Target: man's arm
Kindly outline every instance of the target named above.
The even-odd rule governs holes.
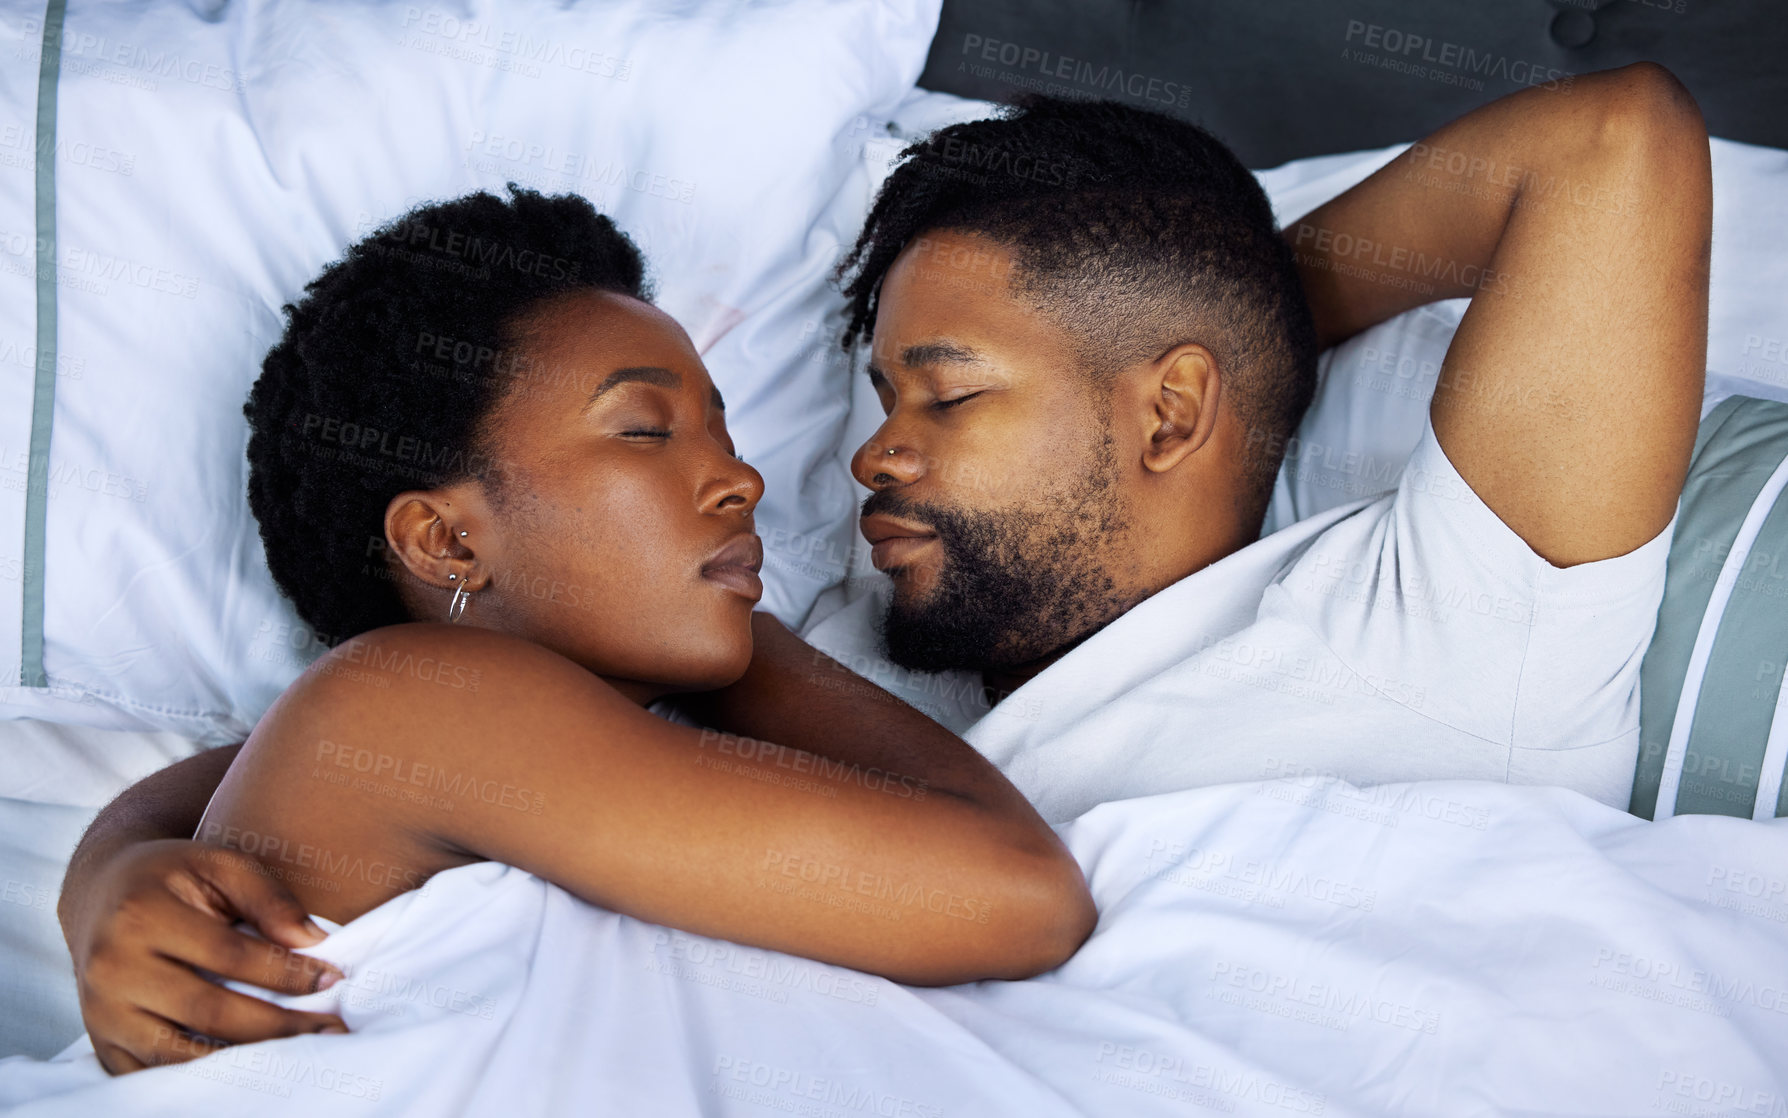
[[[113,1074],[200,1056],[207,1048],[184,1035],[183,1030],[230,1042],[245,1042],[342,1026],[335,1016],[291,1011],[233,992],[198,975],[193,967],[281,992],[306,994],[341,976],[332,966],[286,950],[311,945],[324,938],[286,888],[250,856],[188,841],[239,746],[204,752],[154,774],[125,791],[96,817],[72,856],[57,909],[74,964],[83,1018],[102,1064]],[[238,919],[254,924],[270,942],[258,941],[231,928]]]
[[[1694,442],[1704,381],[1712,194],[1708,143],[1700,114],[1686,90],[1659,65],[1645,63],[1577,78],[1569,89],[1531,89],[1499,100],[1447,125],[1351,190],[1287,227],[1323,347],[1404,310],[1439,298],[1473,297],[1445,359],[1431,408],[1432,425],[1444,451],[1474,492],[1542,558],[1563,567],[1624,554],[1657,535],[1674,514]]]

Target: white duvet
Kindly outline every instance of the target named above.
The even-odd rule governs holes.
[[[1788,825],[1695,815],[1651,824],[1568,791],[1438,781],[1361,790],[1332,780],[1289,780],[1208,788],[1104,805],[1063,830],[1090,879],[1102,918],[1092,940],[1061,969],[1031,981],[916,990],[836,967],[669,930],[595,908],[529,874],[492,863],[459,868],[351,923],[314,949],[350,975],[334,989],[289,1003],[339,1011],[354,1032],[237,1047],[186,1065],[107,1079],[83,1040],[52,1062],[0,1061],[0,1102],[21,1114],[836,1115],[936,1118],[947,1115],[1358,1114],[1788,1114]]]

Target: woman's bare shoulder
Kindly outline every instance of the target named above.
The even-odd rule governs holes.
[[[268,711],[251,738],[294,737],[310,742],[329,735],[403,740],[418,732],[432,737],[446,722],[457,732],[541,730],[540,720],[557,721],[552,711],[576,711],[581,718],[600,712],[652,718],[595,674],[554,651],[524,639],[478,627],[422,622],[382,627],[348,639],[317,658]]]
[[[402,678],[446,690],[476,694],[488,673],[502,680],[515,673],[546,673],[601,682],[597,677],[556,652],[522,638],[484,628],[435,622],[413,622],[374,629],[346,640],[319,658],[309,670],[331,676],[353,679],[352,672],[372,673],[389,688]]]
[[[670,726],[622,697],[599,677],[547,648],[490,630],[422,623],[372,630],[344,642],[319,658],[262,717],[215,795],[199,837],[280,860],[291,851],[315,880],[298,893],[311,912],[348,920],[445,868],[504,851],[540,810],[548,790],[603,745],[629,746]],[[385,867],[375,880],[351,868],[363,864]]]

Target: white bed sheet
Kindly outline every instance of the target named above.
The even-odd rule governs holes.
[[[841,1115],[1418,1115],[1779,1113],[1788,1100],[1788,825],[1703,816],[1648,823],[1569,791],[1441,781],[1364,790],[1316,778],[1221,786],[1101,806],[1064,830],[1101,907],[1098,932],[1065,967],[1033,981],[912,990],[861,973],[663,929],[588,906],[526,873],[489,863],[459,868],[355,921],[314,950],[348,969],[347,981],[291,1004],[339,1011],[355,1032],[238,1047],[188,1065],[108,1080],[83,1042],[55,1062],[0,1062],[0,1104],[20,1115],[576,1114]]]

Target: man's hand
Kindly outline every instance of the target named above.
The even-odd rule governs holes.
[[[218,1046],[321,1031],[347,1031],[337,1016],[288,1010],[232,991],[199,975],[193,967],[283,993],[304,994],[327,988],[342,976],[333,966],[288,950],[317,944],[324,936],[285,887],[252,856],[183,839],[133,843],[90,872],[82,898],[69,909],[67,931],[78,982],[82,1015],[102,1065],[113,1074],[195,1058]],[[237,919],[252,923],[267,938],[266,942],[232,929]]]
[[[335,1016],[291,1011],[237,993],[204,978],[194,968],[280,992],[302,994],[323,988],[341,974],[326,963],[290,952],[325,938],[289,891],[255,859],[235,851],[187,841],[240,747],[227,746],[196,754],[140,781],[100,812],[72,856],[57,911],[74,965],[83,1018],[103,1067],[114,1074],[201,1056],[220,1043],[241,1043],[343,1027]],[[265,941],[233,930],[239,919],[257,927]]]

